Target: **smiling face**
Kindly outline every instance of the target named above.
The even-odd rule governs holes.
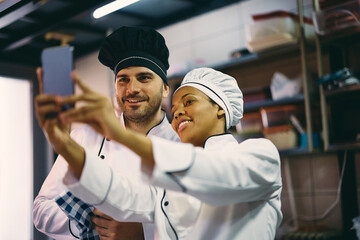
[[[225,113],[218,105],[214,103],[202,92],[195,88],[186,86],[179,89],[173,96],[172,113],[173,117],[172,124],[173,128],[179,136],[182,142],[187,143],[191,143],[196,146],[203,146],[206,139],[213,135],[221,134],[225,132]]]
[[[161,106],[162,98],[167,97],[169,91],[168,86],[164,84],[161,78],[151,70],[145,67],[129,67],[119,71],[116,76],[116,96],[117,102],[123,113],[126,120],[136,123],[147,123],[156,119],[156,121],[160,121],[161,117]]]

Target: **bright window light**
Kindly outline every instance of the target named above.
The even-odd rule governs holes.
[[[97,19],[102,17],[113,12],[125,7],[138,1],[140,0],[116,0],[95,10],[93,13],[93,17]]]
[[[1,209],[0,220],[0,239],[9,239],[26,240],[33,239],[32,232],[33,227],[31,215],[32,213],[33,191],[33,143],[32,120],[32,105],[31,84],[29,80],[23,80],[1,77],[0,75],[0,107],[1,111],[0,126],[0,202]]]

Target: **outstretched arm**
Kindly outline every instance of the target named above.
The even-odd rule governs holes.
[[[235,139],[228,140],[220,149],[213,150],[196,147],[190,144],[172,143],[164,139],[148,138],[121,126],[117,121],[109,100],[85,86],[80,80],[75,79],[84,94],[62,99],[63,103],[74,103],[78,101],[83,101],[87,104],[82,107],[70,110],[61,114],[61,118],[64,123],[76,121],[90,124],[95,129],[110,138],[117,141],[131,149],[142,158],[142,166],[151,170],[153,184],[160,187],[177,191],[185,191],[196,198],[213,205],[219,205],[268,199],[277,196],[281,188],[280,161],[277,150],[269,140],[247,141],[239,145]]]

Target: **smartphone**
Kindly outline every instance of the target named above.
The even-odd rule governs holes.
[[[47,48],[42,51],[41,58],[42,65],[43,71],[43,86],[44,94],[54,94],[63,96],[72,95],[74,92],[74,86],[73,82],[71,78],[71,73],[73,69],[73,46],[61,46],[59,47],[55,47]],[[73,107],[72,105],[64,106],[64,110]]]

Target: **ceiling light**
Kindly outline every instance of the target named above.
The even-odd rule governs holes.
[[[93,13],[93,17],[97,19],[102,17],[113,12],[125,7],[138,1],[140,0],[116,0],[95,10]]]

